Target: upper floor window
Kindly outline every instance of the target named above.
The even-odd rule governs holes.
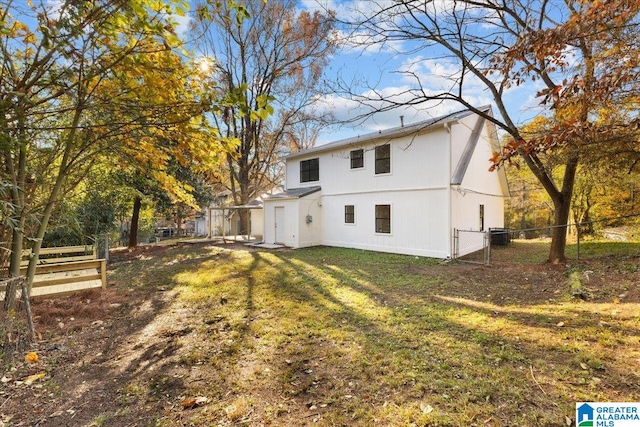
[[[306,182],[319,181],[319,158],[315,158],[300,162],[300,182]]]
[[[358,150],[354,150],[350,151],[350,165],[351,169],[356,169],[365,167],[364,166],[364,150],[362,149],[356,149]]]
[[[391,172],[391,155],[390,144],[384,144],[386,145],[377,146],[375,149],[375,174],[383,174]]]

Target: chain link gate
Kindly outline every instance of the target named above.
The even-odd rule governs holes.
[[[485,231],[462,230],[454,229],[454,248],[453,259],[463,262],[473,263],[477,264],[490,265],[491,259],[491,240],[489,232]]]

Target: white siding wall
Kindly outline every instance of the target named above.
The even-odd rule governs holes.
[[[318,185],[322,186],[321,213],[322,217],[321,228],[315,217],[311,228],[303,221],[311,199],[315,199],[315,193],[301,199],[300,228],[300,246],[320,244],[435,257],[445,257],[450,255],[448,224],[448,187],[449,181],[448,158],[449,133],[442,125],[419,137],[409,136],[391,141],[391,173],[375,175],[375,146],[389,142],[384,140],[359,145],[355,144],[330,153],[314,153],[287,162],[287,187],[292,188]],[[375,232],[375,204],[391,204],[392,233],[388,234]],[[320,182],[300,183],[300,161],[319,157]],[[364,169],[350,169],[350,150],[364,148]],[[344,224],[344,205],[355,205],[356,224]]]
[[[444,127],[438,127],[427,134],[415,137],[410,136],[393,140],[391,144],[391,174],[375,175],[375,146],[389,142],[385,140],[359,145],[355,144],[336,151],[325,153],[313,153],[306,156],[287,161],[286,176],[287,188],[294,188],[314,186],[320,185],[324,195],[330,195],[359,192],[435,188],[445,188],[449,183],[447,163],[443,160],[448,158],[448,148],[449,136]],[[311,159],[319,157],[319,182],[300,183],[300,161]],[[350,169],[350,150],[364,149],[365,159],[363,169]]]
[[[452,190],[452,228],[468,230],[479,230],[479,207],[482,203],[485,207],[485,229],[504,226],[504,204],[506,193],[503,170],[489,171],[491,164],[489,160],[492,155],[490,127],[485,124],[463,180],[459,188]],[[462,138],[460,133],[469,138],[468,129],[472,129],[477,119],[475,115],[464,119],[460,126],[452,128],[452,139],[459,142]]]
[[[493,137],[489,132],[490,127],[485,123],[477,145],[460,186],[451,190],[452,216],[451,229],[480,231],[480,205],[484,205],[484,230],[504,227],[504,204],[506,193],[506,183],[503,170],[489,171],[491,164],[489,160],[492,155],[491,141]],[[459,144],[464,138],[468,138],[477,118],[476,116],[471,116],[464,119],[460,126],[452,127],[453,139]],[[460,243],[459,256],[481,249],[483,241],[479,238],[467,240],[465,244]],[[453,150],[457,149],[455,144]]]
[[[264,233],[264,214],[263,209],[250,209],[251,229],[251,235],[260,241]]]
[[[275,228],[275,208],[282,207],[285,211],[285,229],[284,234],[285,238],[285,242],[279,242],[291,247],[297,247],[297,239],[294,237],[297,236],[297,211],[298,213],[297,199],[288,199],[284,200],[273,200],[271,201],[265,200],[264,205],[264,221],[265,223],[263,239],[265,243],[272,244],[276,243]]]
[[[317,192],[305,197],[298,199],[270,200],[265,200],[264,205],[264,242],[269,244],[280,243],[292,248],[297,248],[318,245],[322,244],[321,240],[322,212],[321,208],[318,204],[321,198],[321,193]],[[284,210],[285,221],[284,242],[276,242],[275,229],[275,209],[282,206]],[[311,215],[312,219],[311,223],[306,222],[307,215]]]
[[[322,200],[323,218],[324,222],[322,243],[329,246],[348,247],[387,252],[443,258],[449,255],[447,223],[445,215],[448,189],[435,189],[425,190],[372,193],[359,193],[329,196],[325,195]],[[375,233],[375,207],[378,203],[391,205],[391,233]],[[344,219],[344,205],[355,205],[355,224],[345,224]]]
[[[322,244],[322,231],[323,217],[322,219],[323,208],[318,204],[322,199],[321,192],[317,192],[299,199],[299,206],[298,221],[299,227],[297,239],[297,247],[308,247]],[[307,215],[311,216],[311,223],[307,222]]]
[[[506,188],[498,173],[488,171],[491,154],[489,126],[485,126],[461,186],[461,192],[451,189],[451,176],[468,142],[477,119],[474,114],[457,123],[433,126],[427,133],[390,140],[381,139],[360,144],[356,143],[328,152],[317,152],[287,160],[286,179],[288,188],[321,186],[323,191],[298,199],[265,202],[265,242],[273,243],[275,237],[273,227],[275,206],[285,206],[287,225],[285,244],[292,247],[310,246],[319,244],[434,257],[452,256],[453,228],[479,230],[479,204],[485,205],[485,228],[503,226],[503,198],[484,195],[479,193],[505,195]],[[391,173],[375,175],[375,146],[391,142]],[[391,204],[391,233],[375,233],[375,205]],[[300,183],[300,161],[319,157],[319,181]],[[350,150],[364,149],[364,169],[350,169]],[[355,224],[344,224],[344,205],[355,205]],[[306,224],[306,215],[313,215],[313,223]]]

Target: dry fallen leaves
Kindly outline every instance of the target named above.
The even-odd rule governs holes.
[[[36,381],[45,377],[45,372],[40,372],[40,373],[29,376],[28,377],[24,379],[24,385],[28,386],[32,384]]]
[[[420,406],[421,411],[425,414],[427,414],[431,413],[434,409],[430,404],[425,403],[421,403]]]
[[[35,352],[28,352],[25,356],[25,360],[29,363],[33,364],[38,363],[39,359],[38,354]]]
[[[184,409],[193,409],[197,407],[202,406],[208,403],[209,399],[208,398],[203,396],[199,396],[199,397],[192,398],[188,398],[182,401],[181,404]]]

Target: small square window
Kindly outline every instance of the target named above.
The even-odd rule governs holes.
[[[358,150],[354,150],[350,151],[350,165],[351,169],[356,169],[363,168],[364,166],[364,150],[362,149],[356,149]]]
[[[384,145],[378,146],[375,149],[375,174],[383,174],[391,172],[391,152],[389,143]]]
[[[313,158],[315,159],[306,160],[300,162],[300,183],[307,182],[319,181],[319,158]]]
[[[353,205],[345,205],[345,220],[344,220],[346,224],[354,224],[355,222],[355,206]]]
[[[375,221],[376,233],[391,233],[391,205],[375,205]]]

